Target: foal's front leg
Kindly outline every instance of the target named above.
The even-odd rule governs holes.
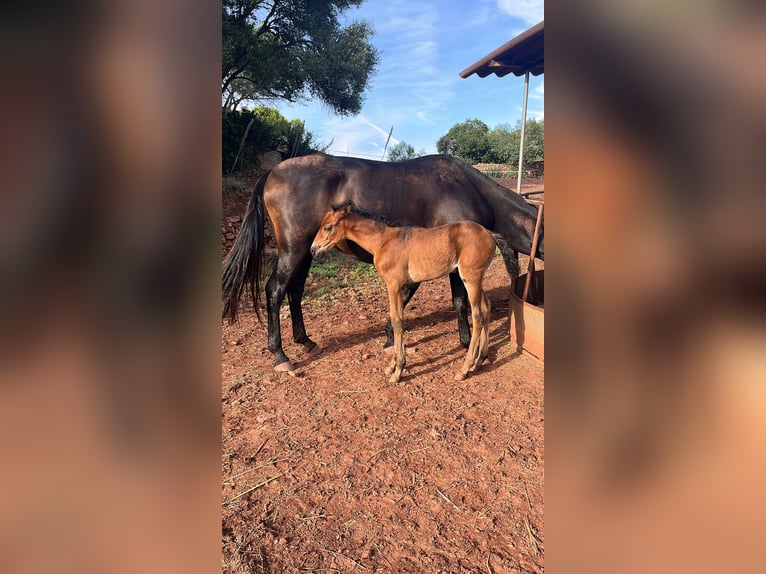
[[[389,382],[393,383],[397,383],[401,376],[406,361],[405,356],[405,350],[403,340],[403,299],[401,285],[389,285],[388,289],[389,295],[390,316],[394,338],[393,351],[394,356],[390,366],[386,370],[386,374],[391,374]]]
[[[413,284],[407,284],[402,287],[402,308],[405,308],[417,290],[421,283],[415,283]],[[393,350],[394,339],[393,336],[393,330],[390,316],[386,323],[385,330],[387,337],[386,343],[384,345],[384,349],[389,350]]]

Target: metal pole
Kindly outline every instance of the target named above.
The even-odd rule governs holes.
[[[383,158],[380,159],[385,160],[386,151],[393,131],[393,126],[392,126],[385,144],[382,157]]]
[[[525,138],[526,116],[528,95],[529,79],[529,72],[526,72],[525,77],[522,113],[520,137],[520,147],[518,167],[517,193],[521,193],[521,188],[523,165],[523,158],[525,143]]]

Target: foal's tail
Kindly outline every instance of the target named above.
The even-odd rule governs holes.
[[[247,212],[233,246],[223,262],[222,285],[223,308],[222,317],[228,319],[229,323],[236,321],[239,301],[243,290],[247,285],[253,301],[257,318],[261,320],[259,305],[260,301],[260,288],[265,244],[264,223],[263,189],[269,172],[265,172],[258,180],[248,204]]]

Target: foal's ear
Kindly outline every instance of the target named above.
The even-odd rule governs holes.
[[[345,215],[349,213],[353,204],[350,199],[338,204],[333,204],[331,207],[334,212],[341,212],[341,215]]]

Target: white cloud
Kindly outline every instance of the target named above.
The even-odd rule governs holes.
[[[382,47],[380,69],[373,80],[373,86],[365,106],[365,113],[383,127],[387,138],[389,127],[394,125],[394,134],[413,145],[413,129],[436,125],[437,118],[444,115],[454,91],[455,84],[460,81],[457,72],[446,73],[444,67],[444,50],[454,38],[444,33],[444,5],[429,1],[416,3],[406,1],[392,0],[376,9],[376,35]],[[392,137],[392,144],[397,141]]]
[[[346,155],[379,158],[382,154],[390,128],[386,129],[374,123],[364,116],[359,116],[349,118],[333,117],[324,123],[323,138],[332,143],[328,152],[334,155]],[[392,136],[388,146],[398,143],[398,139]]]
[[[386,130],[376,125],[369,120],[363,116],[360,116],[360,119],[363,121],[382,137],[387,138],[389,131]]]
[[[498,5],[499,9],[511,16],[521,19],[530,26],[537,24],[544,19],[544,0],[498,0]]]
[[[491,126],[516,119],[520,116],[508,117],[515,107],[508,108],[509,98],[520,103],[523,81],[510,77],[498,82],[492,79],[461,79],[457,73],[482,56],[543,19],[543,2],[513,2],[506,0],[474,0],[468,9],[466,2],[425,0],[414,3],[408,0],[388,0],[379,3],[365,3],[348,16],[371,21],[376,31],[373,42],[380,51],[380,65],[366,94],[362,115],[354,117],[334,117],[327,107],[314,102],[285,107],[287,118],[301,117],[320,142],[329,145],[330,153],[379,159],[391,126],[395,128],[389,147],[402,140],[416,148],[435,153],[435,142],[454,124],[477,116]],[[530,78],[528,118],[538,118],[543,116],[544,91],[539,78]]]
[[[435,125],[435,123],[431,120],[426,117],[427,111],[417,111],[416,116],[420,121],[429,125]]]

